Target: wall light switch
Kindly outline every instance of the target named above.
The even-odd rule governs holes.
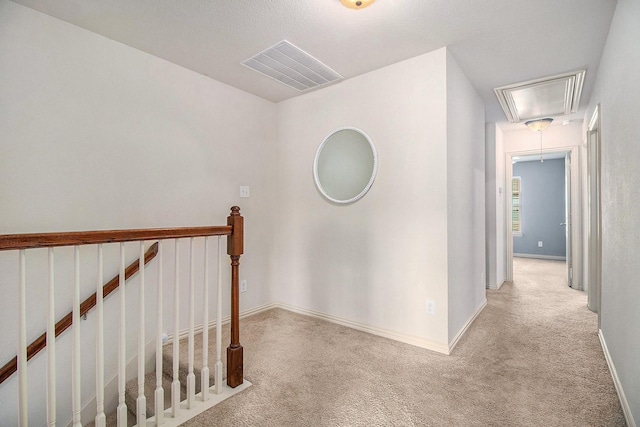
[[[538,247],[543,247],[543,241],[538,241]]]
[[[243,198],[249,198],[250,196],[250,187],[248,186],[240,186],[240,197]]]

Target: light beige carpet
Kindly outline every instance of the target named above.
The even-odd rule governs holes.
[[[585,294],[566,287],[563,262],[517,259],[514,263],[514,284],[505,284],[499,291],[488,291],[488,305],[461,340],[451,356],[447,356],[276,308],[241,321],[241,338],[245,351],[245,376],[254,386],[184,424],[191,426],[625,426],[624,417],[597,336],[597,316],[587,310]]]

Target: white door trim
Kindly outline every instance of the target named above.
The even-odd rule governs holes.
[[[580,146],[568,146],[548,149],[542,151],[542,153],[557,153],[566,152],[571,154],[573,166],[571,172],[571,206],[573,214],[573,220],[571,224],[571,252],[573,255],[573,289],[582,289],[582,241],[581,194],[580,189],[581,183],[580,164]],[[505,183],[504,183],[506,203],[505,202],[506,252],[506,258],[505,262],[506,268],[506,281],[513,281],[513,236],[511,219],[512,201],[510,196],[511,182],[513,175],[513,157],[540,154],[541,150],[525,150],[521,151],[505,152]]]
[[[567,282],[570,287],[577,288],[573,284],[573,254],[572,252],[573,246],[571,242],[573,232],[571,225],[573,222],[572,195],[571,187],[572,181],[572,173],[573,162],[571,152],[567,152],[565,159],[565,242],[566,246]]]
[[[588,255],[586,260],[588,268],[588,306],[590,310],[598,313],[598,323],[600,327],[600,309],[602,278],[601,216],[600,157],[600,105],[598,104],[595,109],[588,126],[587,135],[587,225]]]

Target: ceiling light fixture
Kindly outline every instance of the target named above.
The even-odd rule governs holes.
[[[537,131],[541,131],[545,129],[552,123],[553,119],[551,118],[544,118],[540,119],[532,120],[525,122],[525,124],[530,130]]]
[[[343,5],[348,8],[352,9],[356,9],[356,10],[365,8],[370,5],[375,1],[373,0],[340,0]]]
[[[540,159],[543,163],[542,144],[542,131],[548,127],[552,123],[553,119],[551,118],[540,118],[542,119],[531,120],[524,123],[531,130],[536,131],[540,133]]]

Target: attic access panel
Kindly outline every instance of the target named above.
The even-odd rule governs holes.
[[[551,116],[566,115],[577,112],[579,105],[586,69],[574,72],[558,75],[500,87],[494,90],[509,122],[515,123],[538,118]]]

